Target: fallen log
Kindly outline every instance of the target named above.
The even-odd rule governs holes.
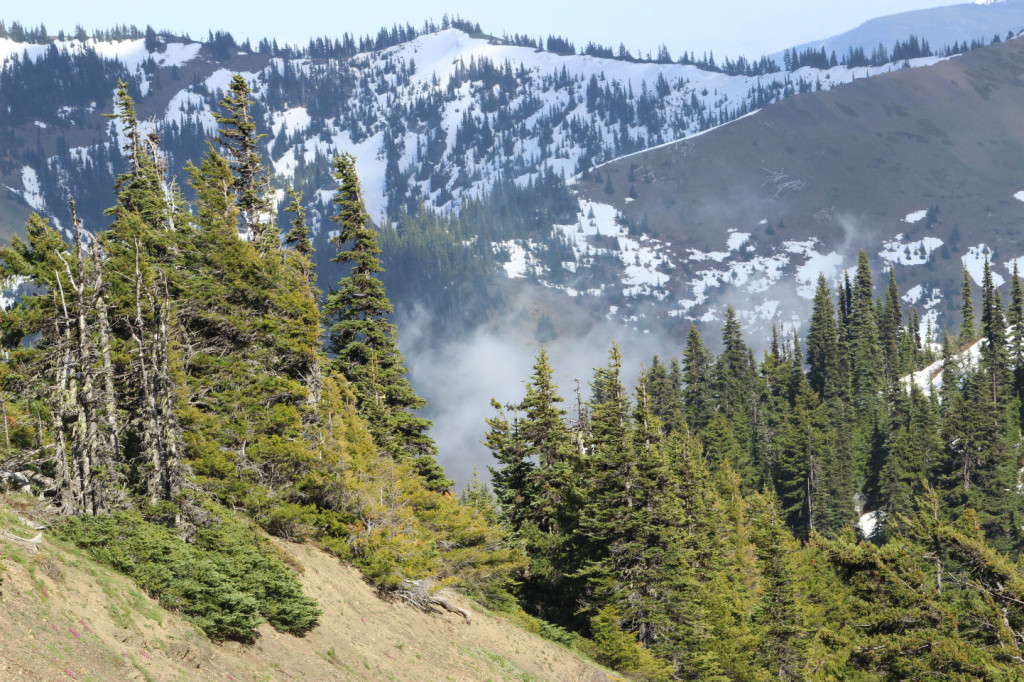
[[[43,533],[39,532],[36,536],[30,539],[23,538],[5,531],[0,531],[0,537],[1,537],[7,540],[26,547],[37,553],[39,550],[39,546],[42,542],[43,538]]]
[[[439,606],[452,613],[456,613],[463,616],[467,625],[471,625],[472,616],[471,612],[467,610],[453,605],[445,599],[437,596],[433,596],[428,599],[430,604]]]

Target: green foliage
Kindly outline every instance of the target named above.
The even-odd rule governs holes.
[[[313,599],[304,596],[295,575],[253,528],[222,511],[210,510],[214,517],[210,524],[197,529],[192,543],[186,543],[169,528],[147,521],[138,512],[119,512],[97,517],[72,517],[64,521],[58,530],[59,536],[87,551],[92,558],[129,576],[167,608],[184,613],[213,640],[254,641],[258,624],[266,621],[282,632],[302,634],[314,627],[321,612]]]
[[[436,462],[426,423],[411,412],[422,403],[409,386],[393,328],[384,317],[391,307],[375,274],[375,234],[366,223],[353,164],[344,165],[341,221],[351,225],[358,284],[380,294],[359,318],[346,362],[329,363],[321,346],[322,324],[309,233],[298,193],[292,193],[293,224],[284,248],[267,202],[267,172],[256,150],[258,137],[246,80],[235,76],[219,117],[224,156],[210,145],[201,161],[185,168],[195,200],[188,207],[168,178],[156,137],[141,135],[127,87],[119,88],[117,119],[124,135],[127,171],[118,177],[111,225],[85,250],[81,236],[71,246],[38,215],[29,220],[27,239],[0,250],[0,280],[26,277],[33,291],[2,317],[0,470],[40,480],[68,518],[61,532],[103,562],[125,572],[165,604],[186,614],[213,638],[251,641],[260,622],[300,635],[314,626],[318,610],[250,522],[291,541],[314,540],[361,569],[371,582],[387,591],[407,579],[432,578],[479,595],[500,595],[524,562],[521,550],[510,544],[483,489],[465,506],[444,490],[451,485]]]
[[[412,459],[424,478],[434,490],[445,490],[452,485],[436,462],[436,447],[427,432],[430,422],[414,413],[426,403],[415,392],[406,377],[407,370],[397,344],[397,330],[387,319],[393,307],[378,276],[383,270],[378,256],[380,252],[376,232],[370,224],[355,167],[355,157],[345,154],[334,158],[334,176],[339,184],[334,200],[339,213],[332,218],[340,227],[335,243],[341,249],[333,261],[352,265],[350,273],[339,282],[337,290],[330,293],[324,306],[324,316],[329,326],[328,350],[335,355],[331,365],[350,382],[360,408],[381,448],[397,460]]]
[[[987,546],[974,513],[967,512],[953,523],[941,520],[938,494],[930,489],[918,501],[917,511],[894,528],[888,543],[880,547],[867,543],[854,544],[849,538],[814,541],[843,583],[845,614],[833,622],[825,643],[846,666],[892,679],[911,679],[938,675],[959,679],[1014,679],[1019,676],[1024,611],[1020,608],[1024,577],[1021,566]]]
[[[596,657],[598,661],[637,679],[646,680],[670,680],[670,668],[656,660],[646,649],[639,645],[634,637],[622,629],[619,624],[619,615],[613,607],[605,607],[590,621],[596,648]]]

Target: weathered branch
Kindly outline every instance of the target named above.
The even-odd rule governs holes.
[[[4,531],[0,531],[0,537],[12,542],[19,544],[28,548],[35,552],[39,552],[39,546],[42,542],[44,533],[40,532],[30,540]]]
[[[440,607],[451,613],[459,614],[464,618],[467,625],[471,625],[472,614],[469,610],[453,605],[448,599],[443,589],[435,589],[435,585],[432,581],[422,580],[406,580],[402,582],[408,586],[401,589],[398,593],[405,602],[422,611],[427,612],[436,611],[435,607]]]

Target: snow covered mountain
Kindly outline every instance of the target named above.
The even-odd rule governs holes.
[[[1024,0],[976,0],[975,2],[906,12],[872,19],[849,31],[821,40],[796,46],[798,52],[808,49],[825,49],[828,54],[835,51],[841,55],[850,48],[860,48],[869,54],[881,44],[888,50],[895,42],[905,40],[910,33],[928,42],[934,50],[960,43],[980,42],[987,44],[994,36],[1005,37],[1008,30],[1015,34],[1024,28]],[[782,55],[774,55],[781,63]]]
[[[500,177],[524,183],[543,169],[568,177],[593,164],[707,130],[798,92],[827,88],[899,67],[888,63],[864,70],[803,68],[796,72],[728,73],[675,63],[634,62],[581,55],[561,55],[446,29],[379,51],[343,57],[318,57],[309,53],[253,55],[236,50],[226,59],[215,59],[202,44],[160,40],[154,51],[146,51],[143,39],[107,42],[68,40],[42,45],[19,44],[0,38],[0,58],[31,62],[40,71],[63,55],[90,52],[116,63],[119,74],[135,81],[151,126],[164,135],[167,148],[178,157],[178,138],[208,136],[217,128],[212,113],[233,71],[247,75],[263,110],[274,171],[279,178],[295,179],[297,169],[344,150],[356,155],[372,218],[394,217],[400,207],[421,201],[436,210],[457,205],[463,197],[481,195]],[[37,161],[21,168],[20,190],[38,205],[37,195],[50,204],[74,188],[74,181],[58,175],[39,191],[31,180],[48,174]],[[74,174],[73,164],[55,157],[84,159],[109,155],[110,138],[64,149],[44,160],[48,166],[60,165],[65,176]],[[101,114],[92,101],[60,107],[59,120],[16,121],[43,130],[81,117],[94,120]],[[913,59],[913,67],[934,63],[937,57]],[[327,184],[308,191],[328,190]]]
[[[963,270],[980,287],[985,259],[992,263],[994,284],[1004,287],[1024,254],[1024,143],[1019,115],[1024,101],[1018,66],[1024,58],[1024,41],[1018,39],[978,50],[921,70],[894,72],[834,90],[795,97],[695,139],[685,140],[605,165],[578,186],[582,204],[609,223],[641,229],[656,247],[651,255],[637,259],[665,277],[648,276],[650,297],[658,300],[657,313],[681,322],[721,320],[725,306],[732,303],[751,329],[806,322],[819,273],[835,285],[856,266],[859,249],[865,249],[878,276],[893,269],[906,307],[917,307],[923,330],[930,324],[935,332],[958,324],[959,294]]]
[[[551,179],[581,188],[571,208],[545,217],[543,230],[499,228],[484,235],[472,225],[462,225],[465,248],[485,249],[499,264],[496,275],[537,284],[603,315],[639,327],[716,320],[725,290],[744,291],[743,315],[750,321],[797,322],[801,315],[783,299],[807,296],[819,271],[836,276],[848,264],[833,232],[807,230],[770,239],[763,233],[780,225],[769,210],[746,216],[753,222],[729,222],[737,203],[725,200],[719,218],[682,237],[664,219],[678,199],[646,191],[672,182],[679,169],[648,161],[661,153],[701,176],[705,166],[687,156],[705,141],[738,129],[753,146],[778,141],[775,131],[750,128],[764,115],[751,113],[793,102],[781,117],[799,127],[801,92],[817,97],[858,87],[865,78],[933,65],[949,57],[922,54],[875,65],[786,64],[727,60],[723,65],[634,60],[552,52],[495,39],[464,26],[425,33],[383,32],[373,49],[359,50],[351,41],[312,41],[307,48],[239,45],[222,33],[203,44],[155,34],[107,40],[68,37],[36,44],[0,37],[0,95],[13,104],[0,113],[0,136],[9,142],[0,154],[0,182],[34,208],[67,225],[66,197],[75,196],[88,228],[103,225],[109,188],[120,168],[118,131],[104,120],[117,79],[127,79],[145,126],[160,134],[172,171],[200,155],[216,126],[213,114],[232,73],[243,73],[253,86],[256,116],[265,126],[264,152],[280,184],[288,181],[304,192],[314,227],[326,225],[333,188],[329,159],[338,152],[354,152],[372,218],[382,223],[422,209],[458,214],[465,201],[480,199],[500,183],[512,183],[525,193]],[[915,233],[915,217],[934,204],[925,197],[902,212],[903,230],[881,232],[872,248],[884,259],[904,264],[933,262],[930,255],[950,240]],[[782,162],[756,172],[774,200],[801,194],[815,170],[797,176]],[[319,229],[318,240],[325,251],[328,229]],[[729,187],[728,175],[714,175],[721,188]],[[935,300],[936,285],[919,302]],[[739,157],[740,167],[761,162]]]

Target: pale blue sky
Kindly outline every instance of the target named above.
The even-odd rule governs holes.
[[[52,34],[61,29],[71,31],[79,23],[90,31],[123,23],[189,33],[194,39],[205,35],[210,28],[229,30],[237,39],[267,37],[289,42],[306,42],[310,36],[375,33],[382,26],[410,23],[419,27],[428,17],[438,21],[446,11],[480,23],[485,31],[497,34],[562,35],[580,45],[590,40],[616,46],[622,42],[633,51],[654,52],[664,43],[675,57],[684,50],[713,50],[717,57],[745,55],[752,58],[844,32],[873,17],[924,8],[960,3],[946,0],[638,0],[622,2],[603,0],[520,0],[483,3],[478,0],[406,0],[314,2],[310,0],[287,0],[283,2],[233,2],[226,0],[174,0],[159,2],[47,0],[35,3],[20,3],[3,11],[0,17],[8,24],[14,21],[33,26],[43,22]]]

